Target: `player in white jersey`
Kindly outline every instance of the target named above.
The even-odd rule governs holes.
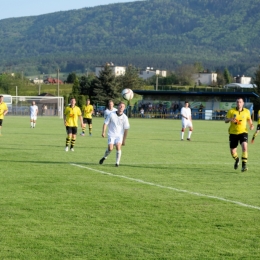
[[[30,107],[30,118],[31,128],[35,128],[36,124],[37,117],[38,113],[38,107],[35,103],[35,101],[32,101],[32,105]]]
[[[184,138],[184,132],[187,127],[189,127],[189,131],[187,140],[189,141],[191,140],[191,136],[193,129],[191,113],[191,109],[189,107],[189,103],[190,102],[186,101],[185,102],[184,108],[183,106],[181,110],[182,121],[181,138],[182,142]]]
[[[114,102],[111,100],[108,101],[108,106],[106,110],[104,112],[104,118],[106,119],[110,114],[111,113],[117,111],[116,107],[115,109],[114,106]]]
[[[106,129],[108,126],[108,147],[105,152],[104,156],[100,159],[99,164],[103,164],[104,161],[111,152],[113,150],[114,144],[115,146],[117,151],[116,156],[116,162],[115,166],[118,167],[120,162],[121,156],[121,146],[126,144],[125,143],[128,131],[130,127],[129,123],[128,118],[124,113],[125,108],[125,104],[121,101],[118,106],[118,110],[115,112],[110,114],[105,120],[102,131],[102,137],[105,137],[106,133]]]

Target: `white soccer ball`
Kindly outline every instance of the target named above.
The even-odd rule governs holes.
[[[130,89],[127,88],[125,89],[121,92],[122,97],[126,100],[128,101],[132,99],[133,99],[134,95],[133,91]]]

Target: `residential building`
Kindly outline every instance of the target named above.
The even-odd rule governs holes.
[[[146,70],[140,72],[139,77],[145,80],[154,76],[155,75],[157,75],[161,77],[166,77],[167,75],[167,71],[161,70],[153,70],[153,68],[147,67]]]
[[[41,79],[36,78],[30,81],[33,83],[36,84],[42,84],[43,82],[43,80]]]
[[[116,66],[111,62],[106,64],[109,65],[111,69],[113,74],[117,77],[118,76],[125,75],[126,67],[124,66]],[[101,71],[104,70],[104,66],[96,66],[95,69],[95,75],[98,77]]]
[[[59,80],[55,78],[46,78],[44,81],[45,84],[55,84],[60,83],[58,84],[63,84],[63,81],[61,80]]]
[[[192,77],[196,85],[211,85],[215,82],[217,82],[217,73],[207,72],[200,72],[198,73],[194,73]]]
[[[237,75],[239,76],[235,77],[234,76],[235,83],[246,84],[250,84],[251,82],[251,77],[245,77],[244,75],[242,76]]]

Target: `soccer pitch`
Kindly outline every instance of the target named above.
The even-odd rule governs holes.
[[[1,207],[0,216],[0,259],[163,259],[260,259],[260,233],[259,158],[260,136],[256,137],[255,144],[249,144],[248,171],[241,173],[241,164],[238,170],[233,169],[234,161],[229,153],[228,134],[228,125],[221,121],[194,121],[194,131],[191,137],[192,141],[187,141],[187,128],[184,141],[180,141],[181,120],[149,119],[130,119],[131,126],[126,143],[122,150],[121,165],[115,168],[115,149],[102,166],[98,163],[107,146],[107,138],[101,138],[103,118],[93,118],[93,129],[92,136],[77,136],[75,152],[64,152],[66,134],[62,119],[50,117],[38,117],[36,128],[31,130],[29,117],[21,117],[5,116],[0,142],[2,158],[0,176]],[[253,131],[248,134],[251,140]],[[238,151],[241,158],[241,147]]]

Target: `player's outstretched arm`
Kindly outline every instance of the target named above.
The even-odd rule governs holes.
[[[251,117],[249,120],[248,118],[248,123],[250,127],[250,130],[253,130],[254,128],[254,127]]]
[[[107,126],[104,122],[102,130],[102,137],[105,137],[106,135],[106,128]]]
[[[232,118],[228,118],[226,117],[224,122],[227,123],[231,122],[232,120]]]
[[[122,143],[123,147],[125,145],[128,132],[128,129],[125,129]]]
[[[81,126],[83,129],[83,118],[81,114],[80,117]]]
[[[66,114],[65,113],[63,118],[64,120],[64,125],[67,126],[66,118]]]
[[[8,110],[5,110],[3,114],[4,114],[4,117],[8,112]]]

